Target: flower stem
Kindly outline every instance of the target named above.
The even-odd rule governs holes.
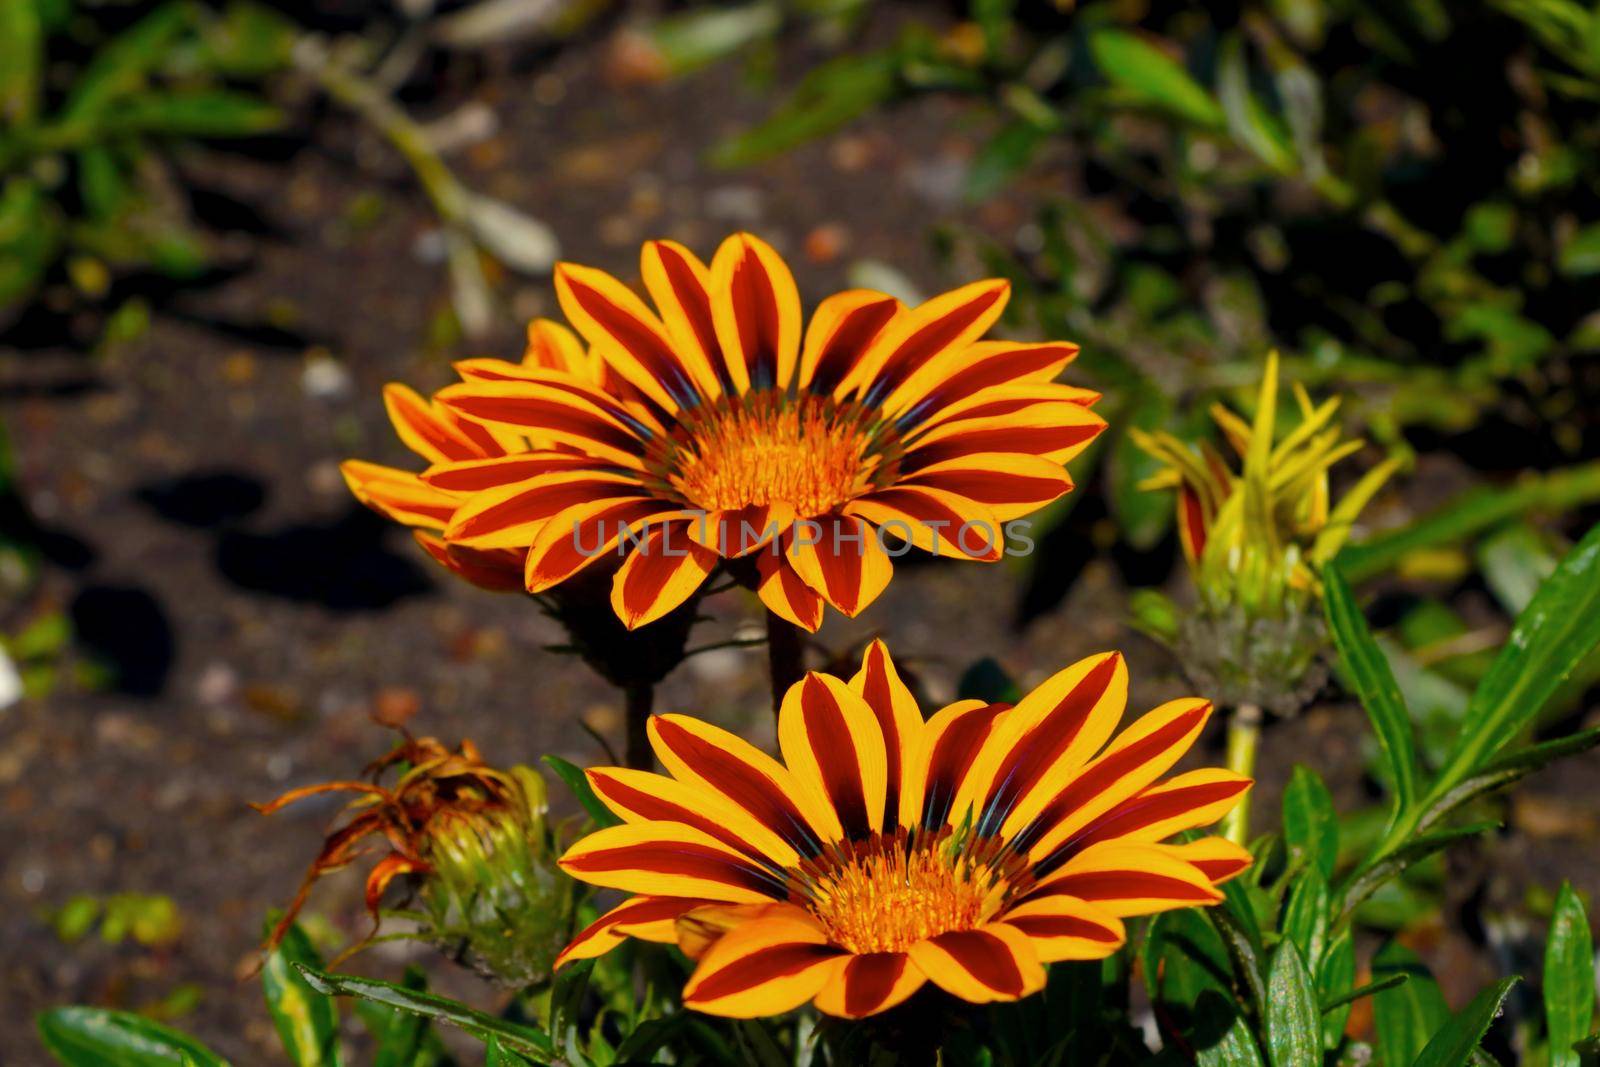
[[[803,657],[803,640],[800,628],[772,612],[767,612],[767,637],[773,710],[775,717],[781,707],[784,696],[790,687],[801,678],[804,672]]]
[[[648,723],[654,704],[654,686],[647,683],[625,688],[626,712],[626,764],[630,769],[654,770],[654,758],[648,732]]]
[[[1226,763],[1228,769],[1244,776],[1253,777],[1263,714],[1260,705],[1245,702],[1234,709],[1228,723]],[[1225,817],[1222,824],[1223,836],[1241,846],[1247,846],[1249,815],[1250,792],[1246,792],[1235,807]]]

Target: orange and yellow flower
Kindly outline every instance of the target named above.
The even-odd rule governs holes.
[[[788,691],[779,714],[780,763],[728,732],[691,718],[668,714],[651,719],[651,740],[670,776],[617,768],[592,769],[588,777],[599,798],[623,821],[581,839],[560,862],[578,880],[637,894],[580,932],[557,963],[598,956],[630,937],[677,944],[699,962],[684,990],[684,1004],[709,1013],[746,1018],[781,1013],[809,1001],[828,1014],[860,1018],[893,1007],[928,982],[970,1002],[1015,1000],[1042,988],[1047,962],[1108,957],[1125,942],[1124,918],[1220,901],[1216,885],[1249,867],[1250,854],[1217,836],[1170,844],[1169,837],[1215,822],[1241,798],[1251,780],[1224,770],[1203,769],[1161,779],[1198,737],[1212,709],[1204,699],[1179,699],[1149,712],[1114,737],[1128,694],[1126,666],[1117,652],[1087,658],[1056,674],[1013,706],[969,700],[950,705],[925,721],[881,642],[875,642],[850,681],[812,672]]]
[[[650,241],[642,251],[642,277],[656,310],[607,273],[568,263],[557,268],[556,288],[564,313],[583,340],[556,323],[536,322],[524,363],[472,359],[457,366],[464,380],[428,402],[399,386],[389,387],[390,412],[404,441],[433,465],[419,475],[352,460],[344,470],[363,502],[424,531],[424,547],[462,576],[497,589],[519,584],[533,593],[551,589],[605,556],[623,557],[612,583],[612,608],[629,628],[647,624],[688,600],[717,565],[740,558],[767,609],[811,631],[819,627],[825,603],[853,616],[876,598],[892,575],[890,539],[949,557],[993,561],[1002,556],[1005,526],[1073,488],[1063,465],[1104,428],[1090,408],[1098,394],[1053,381],[1078,352],[1076,344],[982,341],[1005,307],[1009,286],[999,279],[973,283],[909,309],[885,294],[856,289],[829,296],[804,323],[797,287],[781,257],[752,235],[726,239],[708,266],[674,241]]]

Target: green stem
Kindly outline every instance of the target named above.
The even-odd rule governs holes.
[[[631,769],[654,770],[654,757],[649,738],[648,725],[654,702],[654,686],[647,684],[639,684],[624,689],[626,705],[626,765]]]
[[[800,680],[804,673],[802,632],[796,625],[769,611],[767,615],[767,637],[773,710],[775,717],[781,708],[784,696],[792,685]]]
[[[1263,713],[1259,705],[1245,702],[1235,708],[1228,721],[1226,767],[1236,773],[1253,778]],[[1227,839],[1242,846],[1248,845],[1250,792],[1247,792],[1223,820],[1222,832]]]

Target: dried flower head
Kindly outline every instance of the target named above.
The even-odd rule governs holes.
[[[356,794],[326,837],[292,902],[264,946],[270,951],[287,932],[318,879],[387,848],[366,877],[365,905],[373,925],[367,936],[340,956],[344,958],[369,944],[380,925],[380,908],[387,888],[400,876],[417,876],[426,924],[418,936],[442,944],[456,959],[509,982],[524,984],[546,974],[571,920],[572,881],[553,867],[543,780],[523,766],[504,771],[488,766],[469,739],[452,750],[433,737],[417,738],[403,732],[402,743],[364,769],[362,779],[333,781],[294,789],[256,808],[268,815],[309,797],[330,793]]]

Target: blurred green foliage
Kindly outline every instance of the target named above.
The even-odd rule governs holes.
[[[220,13],[188,0],[78,7],[69,0],[0,0],[0,326],[13,317],[43,286],[60,279],[89,300],[106,296],[116,271],[138,269],[181,278],[198,275],[209,262],[205,239],[190,222],[187,200],[172,168],[174,152],[189,141],[259,135],[280,125],[281,114],[259,94],[259,79],[287,63],[293,28],[266,9],[239,3]]]
[[[765,121],[720,145],[714,159],[732,166],[763,160],[877,107],[928,93],[965,97],[977,106],[987,137],[966,169],[965,195],[1011,232],[1003,239],[945,226],[943,247],[975,251],[1016,285],[1011,321],[1084,343],[1076,373],[1109,391],[1105,411],[1113,426],[1162,422],[1218,392],[1242,393],[1270,344],[1285,350],[1286,376],[1314,389],[1345,391],[1379,443],[1405,451],[1419,433],[1491,435],[1507,425],[1523,433],[1522,448],[1501,449],[1496,466],[1552,467],[1596,449],[1594,354],[1600,347],[1595,278],[1600,272],[1600,123],[1595,116],[1600,53],[1600,12],[1575,0],[1515,0],[1453,5],[1424,0],[1264,0],[1206,5],[1159,3],[1020,4],[1012,0],[919,7],[891,44],[821,61]],[[1146,549],[1163,536],[1171,517],[1148,507],[1130,487],[1147,472],[1119,433],[1098,454],[1109,474],[1108,498],[1128,543]],[[1036,218],[1021,219],[1006,197],[1019,183],[1041,208]]]

